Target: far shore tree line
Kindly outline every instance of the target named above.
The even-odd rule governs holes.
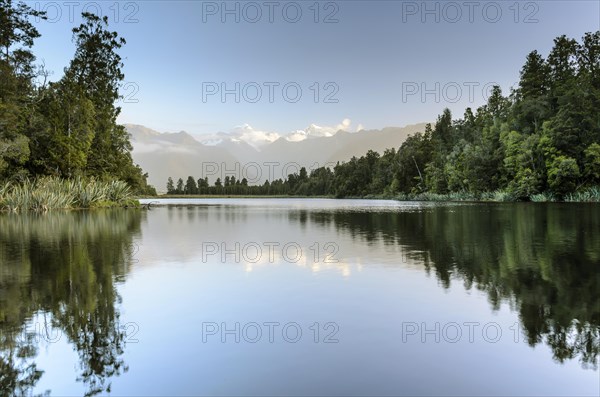
[[[446,108],[433,125],[428,125],[424,131],[409,137],[398,150],[391,148],[382,154],[372,151],[331,168],[323,168],[291,174],[284,180],[266,181],[263,185],[249,186],[246,180],[233,177],[218,179],[210,186],[207,178],[168,179],[167,194],[286,195],[349,197],[420,195],[426,194],[475,196],[491,192],[514,199],[530,199],[534,198],[561,199],[572,193],[588,189],[600,195],[600,70],[600,31],[585,34],[580,42],[562,35],[554,40],[554,45],[546,59],[535,50],[528,55],[520,73],[519,85],[505,97],[498,86],[494,87],[486,104],[474,110],[467,108],[462,118],[454,120],[450,111]]]

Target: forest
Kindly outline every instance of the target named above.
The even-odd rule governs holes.
[[[108,17],[101,18],[91,13],[83,13],[81,25],[73,29],[74,54],[59,80],[50,82],[52,72],[45,69],[43,62],[38,63],[32,50],[35,40],[41,36],[32,19],[46,20],[45,13],[33,9],[21,1],[0,0],[0,182],[10,184],[6,191],[41,178],[53,178],[59,180],[91,181],[95,183],[125,182],[135,194],[152,194],[154,189],[146,184],[147,175],[132,160],[129,136],[124,127],[116,122],[122,109],[115,105],[120,97],[119,90],[124,78],[122,60],[118,52],[126,40],[108,29]]]
[[[285,178],[251,186],[242,178],[231,176],[209,182],[206,177],[168,180],[167,194],[332,196],[337,197],[385,197],[403,199],[478,199],[551,201],[555,200],[600,201],[600,35],[598,31],[587,33],[578,41],[563,35],[555,39],[553,47],[546,58],[536,51],[529,53],[521,70],[518,86],[505,95],[497,85],[491,92],[486,104],[476,109],[467,108],[461,118],[455,119],[448,108],[422,132],[409,137],[399,148],[390,148],[382,154],[372,151],[331,168],[303,169]],[[147,184],[147,174],[132,161],[130,139],[125,127],[116,123],[121,110],[117,103],[124,78],[122,57],[117,52],[127,42],[108,27],[108,20],[89,13],[82,13],[83,24],[73,29],[74,54],[58,82],[48,80],[51,73],[37,60],[32,48],[40,33],[30,20],[47,18],[21,1],[0,0],[0,183],[0,192],[12,195],[22,185],[59,185],[62,180],[76,180],[82,195],[93,189],[110,191],[104,184],[121,180],[137,195],[154,195],[156,190]],[[31,182],[52,177],[50,182]]]
[[[552,49],[546,58],[536,51],[529,53],[521,70],[518,86],[505,96],[498,85],[494,87],[485,105],[475,109],[467,108],[462,118],[454,119],[449,109],[445,109],[434,125],[427,125],[425,131],[409,137],[398,149],[390,148],[382,154],[372,151],[331,168],[320,168],[308,171],[304,168],[284,179],[265,181],[263,185],[249,186],[246,180],[228,176],[210,185],[207,178],[168,179],[167,194],[234,195],[282,195],[348,197],[381,197],[428,200],[483,200],[506,201],[522,200],[543,201],[600,201],[600,31],[586,34],[580,41],[563,36],[556,38]]]

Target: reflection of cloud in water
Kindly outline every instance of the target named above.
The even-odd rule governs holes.
[[[142,225],[144,238],[138,257],[140,266],[149,266],[156,264],[172,263],[201,265],[205,262],[234,264],[241,263],[244,270],[249,271],[268,265],[297,265],[315,272],[339,269],[339,273],[348,276],[357,271],[357,263],[368,266],[415,266],[415,261],[408,258],[401,245],[382,239],[369,242],[369,236],[354,232],[337,224],[329,207],[332,200],[323,200],[326,209],[320,208],[315,212],[300,207],[295,209],[292,202],[291,208],[271,200],[273,206],[255,205],[250,199],[249,206],[212,205],[159,207],[152,210],[152,216]],[[298,261],[286,260],[281,250],[287,244],[298,244],[303,252]],[[262,247],[262,255],[256,260],[245,260],[243,252],[246,245],[257,245]],[[227,250],[235,250],[239,243],[240,261],[228,254],[225,259],[221,258],[222,246]],[[216,254],[205,256],[203,250],[208,245],[218,246]],[[274,250],[275,258],[269,258],[268,245],[273,243],[280,244]],[[386,211],[397,211],[398,207],[388,206],[378,203],[378,207]],[[416,210],[419,205],[406,205],[403,210]],[[254,258],[254,253],[250,247],[249,256]],[[318,257],[315,261],[315,250],[318,246]],[[290,256],[294,256],[292,248]]]
[[[360,272],[363,266],[358,263],[353,263],[340,260],[336,260],[332,259],[326,262],[325,260],[315,261],[313,256],[304,254],[309,247],[302,247],[303,254],[299,257],[297,261],[288,261],[281,252],[275,252],[271,261],[271,258],[261,258],[261,260],[255,261],[242,261],[243,269],[247,272],[252,272],[256,270],[263,270],[267,266],[279,266],[287,264],[310,270],[311,272],[316,273],[327,271],[334,271],[345,277],[349,277],[354,272]]]

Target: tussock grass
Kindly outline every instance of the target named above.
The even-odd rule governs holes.
[[[494,191],[482,193],[481,198],[482,201],[503,202],[512,202],[517,201],[518,198],[512,193],[510,192],[499,190]]]
[[[95,206],[105,206],[109,203],[116,205],[120,205],[132,200],[132,193],[129,187],[125,182],[119,181],[104,182],[91,179],[78,178],[70,180],[66,180],[54,177],[45,177],[33,181],[28,180],[21,184],[9,183],[0,184],[0,210],[17,211],[44,211],[56,209],[85,208],[91,208]]]
[[[445,202],[467,201],[474,202],[478,201],[493,202],[514,202],[519,201],[519,197],[512,193],[507,191],[498,190],[491,192],[484,192],[479,194],[467,192],[454,192],[446,194],[440,194],[427,192],[416,194],[412,194],[400,193],[392,198],[401,201],[422,201]],[[560,198],[555,194],[551,192],[546,192],[532,195],[528,198],[532,202],[556,202],[560,201],[569,202],[600,202],[600,186],[595,186],[582,189],[579,191],[572,193]]]
[[[462,201],[476,201],[477,199],[474,195],[464,192],[455,192],[447,194],[441,194],[429,192],[425,192],[421,193],[415,194],[410,194],[402,193],[394,197],[398,200],[403,201],[418,201],[439,202]]]
[[[594,186],[589,188],[583,189],[574,193],[569,194],[563,199],[567,202],[600,202],[600,186]]]
[[[488,201],[514,201],[514,198],[509,200],[512,196],[503,195],[499,192],[495,192],[479,194],[465,191],[458,192],[453,192],[446,194],[442,194],[426,192],[415,194],[407,194],[403,193],[396,196],[395,199],[402,201],[420,201],[443,202],[465,202]]]
[[[557,196],[550,192],[542,192],[544,193],[535,194],[530,196],[530,201],[535,202],[554,202],[558,201],[558,200]]]

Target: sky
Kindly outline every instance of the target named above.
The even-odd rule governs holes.
[[[467,106],[475,108],[483,104],[491,87],[498,83],[506,94],[515,85],[527,54],[535,49],[547,56],[555,37],[563,34],[579,40],[585,32],[600,30],[600,0],[580,1],[363,1],[163,1],[27,1],[33,8],[48,11],[49,21],[34,21],[42,37],[36,41],[34,52],[57,81],[75,52],[70,30],[81,22],[80,12],[87,11],[108,16],[110,26],[128,41],[120,51],[125,63],[121,123],[140,124],[161,132],[186,131],[196,136],[244,131],[261,139],[311,130],[333,131],[339,128],[351,131],[434,121],[446,106],[459,119]]]

